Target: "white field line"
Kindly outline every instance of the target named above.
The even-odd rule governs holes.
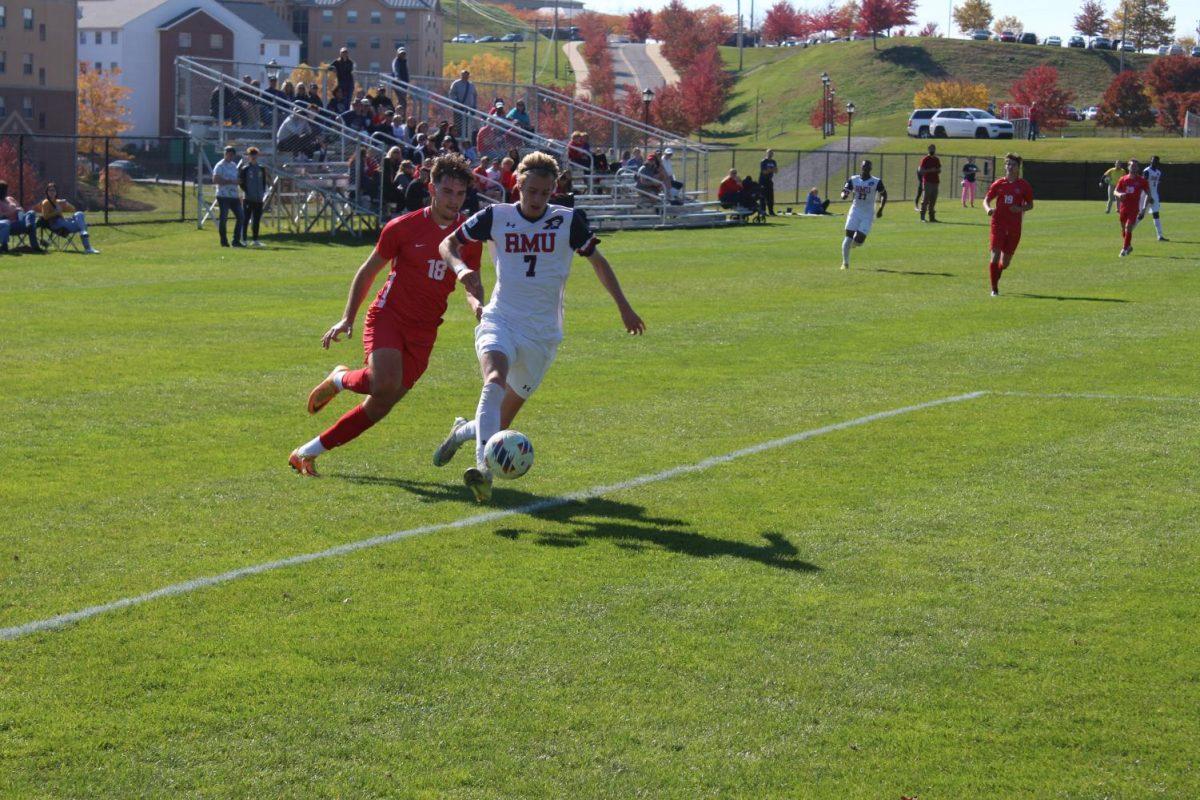
[[[1134,402],[1174,402],[1188,404],[1200,404],[1200,398],[1181,396],[1142,395],[1129,395],[1102,393],[1041,393],[1018,391],[986,391],[990,395],[1008,397],[1021,397],[1037,399],[1065,399],[1104,400]]]
[[[458,529],[492,522],[519,515],[527,515],[633,488],[703,471],[742,458],[810,439],[815,437],[922,410],[975,399],[990,394],[984,390],[942,398],[871,414],[774,439],[697,462],[611,484],[597,486],[561,496],[548,498],[517,507],[488,512],[452,521],[427,525],[348,543],[319,551],[297,555],[169,585],[150,592],[6,628],[0,628],[0,640],[11,640],[31,634],[55,629],[114,611],[230,582],[258,574],[343,555],[438,531]]]

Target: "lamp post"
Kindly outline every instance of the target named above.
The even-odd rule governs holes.
[[[847,133],[847,180],[851,172],[851,140],[852,122],[853,116],[856,111],[856,106],[852,101],[846,104],[846,111],[848,116]]]
[[[654,93],[652,89],[648,87],[642,92],[642,96],[644,108],[644,127],[645,125],[644,135],[643,150],[648,149],[649,117],[650,107],[654,97]]]
[[[266,73],[268,80],[273,79],[278,80],[280,73],[280,66],[275,59],[271,59],[266,66]]]
[[[820,79],[823,85],[822,94],[822,132],[823,138],[827,138],[829,134],[830,79],[826,72],[821,72]]]

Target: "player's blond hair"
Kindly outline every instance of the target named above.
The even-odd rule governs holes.
[[[431,180],[435,184],[445,177],[461,181],[470,186],[473,179],[469,162],[460,154],[454,153],[439,156],[434,159],[431,172]]]
[[[523,181],[525,177],[531,174],[543,175],[552,179],[557,180],[559,173],[559,165],[554,157],[544,152],[535,151],[528,154],[522,159],[517,170],[518,181]]]
[[[1020,156],[1014,152],[1009,152],[1004,155],[1005,160],[1012,159],[1020,166],[1023,164],[1023,160],[1021,156]]]

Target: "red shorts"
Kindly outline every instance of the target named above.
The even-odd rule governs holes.
[[[393,314],[372,307],[366,315],[362,338],[366,362],[372,352],[378,349],[394,349],[402,352],[402,385],[407,389],[411,389],[425,371],[436,339],[437,329],[418,328],[407,326]]]
[[[998,251],[1005,255],[1012,256],[1018,247],[1021,236],[1021,227],[992,225],[990,232],[990,247],[992,251]]]
[[[1119,208],[1119,218],[1122,228],[1137,221],[1139,212],[1138,209],[1127,210],[1123,208]]]

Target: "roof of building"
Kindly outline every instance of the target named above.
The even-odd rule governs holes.
[[[431,10],[435,8],[435,4],[434,0],[379,0],[381,5],[398,10]],[[319,7],[330,7],[339,5],[346,0],[309,0],[311,5]]]
[[[130,22],[162,4],[162,0],[82,0],[78,3],[79,15],[78,28],[123,28]]]
[[[157,26],[158,30],[168,30],[175,25],[196,13],[203,13],[203,9],[199,7],[192,7],[168,20],[161,23]]]
[[[238,0],[219,0],[221,5],[258,30],[266,39],[288,41],[299,41],[297,34],[264,3]]]

